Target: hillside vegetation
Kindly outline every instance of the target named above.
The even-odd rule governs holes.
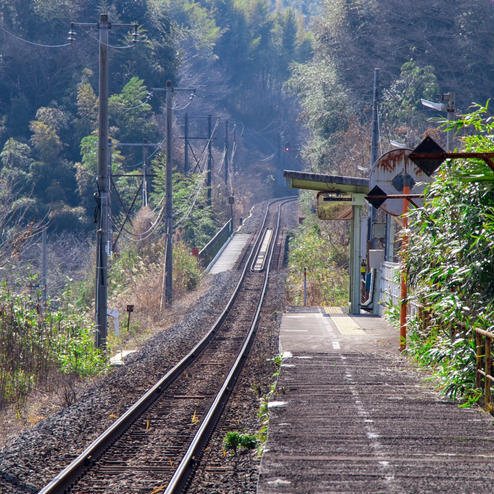
[[[426,132],[445,145],[445,134],[431,118],[444,121],[445,116],[422,107],[420,97],[439,102],[443,93],[451,91],[455,93],[459,118],[453,129],[456,133],[454,144],[460,150],[493,152],[492,110],[485,104],[494,93],[494,46],[492,42],[493,10],[490,0],[451,2],[444,0],[409,2],[394,0],[323,0],[323,15],[314,23],[314,57],[308,63],[295,64],[290,85],[298,95],[302,106],[302,118],[310,135],[303,152],[307,167],[313,171],[356,176],[368,174],[358,169],[368,167],[370,158],[371,114],[373,70],[379,68],[379,119],[381,134],[379,155],[386,152],[392,139],[413,148],[421,141]],[[475,388],[475,368],[474,327],[493,332],[494,270],[493,220],[494,215],[492,171],[483,160],[453,160],[442,165],[428,189],[424,208],[411,210],[411,248],[405,259],[413,295],[422,310],[410,320],[410,350],[421,363],[436,370],[442,379],[444,391],[453,396],[465,396],[473,401],[480,396]],[[317,304],[336,299],[345,281],[341,279],[341,260],[337,267],[331,268],[345,244],[347,237],[341,233],[341,226],[328,222],[318,222],[310,213],[310,206],[302,210],[307,219],[297,235],[292,254],[292,279],[299,287],[293,299],[301,301],[302,268],[319,274],[313,278],[331,278],[310,302]],[[316,246],[329,237],[334,244],[328,248],[310,248]]]
[[[296,159],[295,155],[281,160],[282,139],[298,139],[296,100],[283,89],[293,62],[306,62],[312,55],[308,18],[315,4],[261,0],[204,0],[200,2],[171,0],[49,0],[41,2],[0,0],[0,70],[0,169],[1,282],[0,302],[3,316],[0,322],[0,408],[11,402],[21,403],[29,391],[57,373],[85,376],[107,370],[106,355],[93,349],[94,271],[92,262],[97,164],[98,104],[98,32],[96,24],[102,11],[108,13],[112,25],[109,44],[110,70],[109,116],[113,180],[112,205],[115,253],[111,261],[109,294],[111,307],[125,313],[126,303],[138,304],[128,331],[123,328],[119,339],[111,329],[109,354],[129,340],[136,341],[156,323],[153,316],[161,315],[163,207],[166,168],[172,165],[175,231],[174,266],[174,291],[176,298],[198,287],[202,274],[196,258],[190,255],[191,247],[203,247],[230,215],[227,199],[239,187],[234,215],[242,217],[253,201],[275,194],[281,166]],[[190,137],[207,136],[207,115],[212,115],[213,202],[209,205],[205,184],[206,140],[191,142],[189,169],[184,170],[184,112],[190,112]],[[154,89],[164,87],[167,80],[189,90],[175,94],[173,132],[175,136],[171,164],[162,150],[164,142],[163,93]],[[148,151],[148,206],[139,188],[140,179],[131,177],[141,173],[145,153],[137,147],[122,147],[120,143],[158,143]],[[48,305],[43,300],[40,273],[41,230],[48,229]],[[225,183],[226,131],[229,130],[230,181]],[[137,44],[133,44],[133,30],[115,24],[138,23]],[[150,316],[141,318],[139,311],[145,306]],[[71,21],[94,25],[71,25]],[[66,41],[70,29],[73,42]],[[130,221],[124,221],[129,210]]]
[[[223,121],[228,118],[237,123],[239,141],[248,140],[252,154],[273,154],[271,161],[264,161],[264,178],[276,168],[281,130],[296,136],[295,122],[296,114],[282,88],[289,75],[289,63],[306,61],[311,55],[311,44],[302,13],[279,4],[273,8],[266,0],[239,1],[211,0],[196,2],[165,0],[147,0],[106,2],[74,0],[31,2],[10,0],[0,3],[1,77],[0,84],[0,153],[3,195],[10,198],[12,224],[15,210],[27,222],[48,218],[50,231],[87,230],[91,224],[96,156],[98,50],[96,26],[74,26],[75,40],[69,45],[66,40],[72,21],[96,23],[100,12],[108,11],[112,23],[138,23],[138,42],[133,46],[131,29],[115,27],[110,30],[110,133],[112,142],[161,142],[163,133],[161,110],[164,98],[152,88],[163,88],[167,79],[178,85],[197,89],[190,109],[194,114],[211,115],[222,120],[213,144],[223,151]],[[114,148],[113,173],[128,173],[140,168],[142,154],[140,148]],[[174,167],[183,168],[181,141],[184,111],[178,109],[188,107],[189,92],[177,96],[175,129],[177,140]],[[124,196],[130,196],[131,180],[117,179],[116,184]],[[236,156],[236,168],[240,173],[247,163],[241,146]],[[196,121],[191,129],[192,135],[205,135],[205,126]],[[216,168],[221,166],[220,157],[216,157]]]

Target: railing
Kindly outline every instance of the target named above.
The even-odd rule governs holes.
[[[198,257],[204,267],[208,266],[215,257],[226,242],[232,233],[233,227],[231,218],[215,235],[203,248],[199,253]]]
[[[393,262],[385,261],[382,266],[380,280],[381,278],[381,293],[377,293],[377,301],[381,300],[384,305],[384,308],[391,306],[400,307],[401,299],[400,280],[399,276],[401,264]],[[416,314],[416,312],[421,310],[421,306],[413,297],[413,287],[409,287],[409,299],[408,303],[409,311],[409,316]]]
[[[492,375],[492,352],[491,354],[492,341],[494,338],[494,334],[484,330],[476,328],[475,330],[476,340],[476,384],[478,388],[482,388],[482,376],[484,379],[484,387],[483,391],[484,397],[484,407],[489,413],[493,409],[491,401],[491,388],[494,378]]]

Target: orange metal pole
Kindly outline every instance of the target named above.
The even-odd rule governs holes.
[[[403,351],[406,347],[407,321],[407,302],[408,290],[406,276],[405,258],[408,247],[408,234],[404,233],[402,240],[402,256],[401,279],[401,294],[400,317],[400,351]],[[407,215],[409,206],[408,199],[404,197],[403,200],[403,228],[406,232],[408,228],[408,219]],[[410,193],[410,189],[409,185],[404,185],[403,190],[403,194],[406,195]]]

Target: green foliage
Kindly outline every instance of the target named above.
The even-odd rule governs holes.
[[[405,3],[401,0],[324,0],[322,17],[315,27],[317,37],[323,41],[321,48],[333,61],[343,84],[351,94],[351,100],[369,105],[372,95],[372,74],[375,67],[381,67],[381,87],[388,87],[397,79],[403,64],[413,58],[419,67],[434,66],[440,86],[456,93],[459,106],[465,108],[472,101],[483,101],[492,91],[488,80],[492,80],[492,60],[488,43],[489,31],[488,27],[492,22],[492,4],[487,0],[483,0],[473,3],[467,0],[459,0],[453,3],[446,0],[440,0],[433,3],[427,0]],[[470,36],[475,32],[485,37],[483,42],[474,42]]]
[[[75,311],[64,313],[48,311],[44,314],[40,310],[38,294],[15,295],[4,283],[0,287],[0,407],[9,402],[20,402],[25,396],[39,381],[50,373],[59,370],[64,373],[73,373],[83,376],[93,375],[102,371],[106,368],[104,355],[93,347],[93,329],[86,319]]]
[[[82,121],[85,122],[88,127],[88,133],[91,131],[96,129],[98,114],[98,99],[90,83],[88,82],[81,82],[77,89],[77,112]]]
[[[236,431],[229,431],[224,438],[223,442],[225,451],[231,451],[231,456],[236,456],[239,448],[247,450],[255,449],[258,444],[258,440],[256,436],[252,434],[247,434],[244,432],[240,433]]]
[[[332,235],[326,229],[324,222],[320,222],[313,216],[307,218],[301,226],[296,230],[293,238],[290,242],[289,264],[288,271],[288,294],[290,302],[294,305],[303,305],[303,273],[305,267],[307,271],[308,305],[346,305],[348,297],[348,263],[346,248],[337,246],[332,239]]]
[[[50,315],[49,317],[53,317],[58,324],[57,359],[60,368],[63,373],[74,373],[82,377],[93,375],[101,372],[106,369],[105,355],[94,347],[94,329],[93,324],[89,322],[87,317],[75,312],[74,313],[64,314],[58,312],[54,316]]]
[[[313,170],[326,172],[331,171],[329,164],[331,155],[334,147],[333,140],[340,144],[341,140],[334,137],[346,128],[351,109],[349,103],[347,92],[340,82],[333,63],[326,57],[317,57],[312,61],[306,64],[294,64],[292,72],[292,77],[288,83],[289,87],[296,93],[302,106],[301,118],[309,131],[310,138],[303,151],[303,156],[310,164]]]
[[[183,293],[194,290],[198,287],[201,277],[201,270],[199,266],[197,258],[190,253],[190,248],[183,242],[177,242],[174,246],[174,257],[173,261],[175,293],[179,296]]]
[[[155,126],[151,119],[151,107],[148,102],[149,96],[146,86],[144,85],[144,81],[134,76],[125,85],[120,93],[110,96],[108,104],[111,123],[115,125],[118,136],[122,141],[129,142],[141,142],[147,138],[150,139],[155,137]]]
[[[392,123],[396,125],[405,123],[414,128],[424,125],[425,119],[425,115],[420,100],[422,98],[435,101],[439,98],[439,87],[436,75],[434,73],[434,67],[430,66],[421,67],[414,60],[410,60],[402,65],[399,78],[394,81],[389,88],[384,90],[383,101],[381,108],[384,119],[388,125]]]
[[[216,225],[212,208],[207,205],[207,193],[204,174],[197,174],[185,175],[177,172],[172,175],[173,200],[176,228],[183,230],[183,238],[189,245],[201,248],[212,238],[216,231]],[[153,172],[155,176],[153,180],[153,191],[150,196],[152,203],[158,207],[162,207],[166,190],[166,159],[163,154],[153,161]]]
[[[97,152],[98,150],[97,145],[98,141],[98,137],[94,135],[88,135],[81,140],[81,147],[80,145],[82,159],[82,163],[88,172],[95,177],[97,172]]]
[[[427,315],[425,327],[422,320],[412,321],[415,333],[414,338],[419,342],[413,349],[420,357],[423,353],[421,345],[432,347],[425,354],[431,362],[441,363],[447,392],[452,395],[465,394],[474,386],[475,376],[474,368],[473,329],[480,328],[489,331],[494,331],[494,276],[494,174],[483,160],[454,160],[441,167],[434,182],[427,188],[425,208],[411,211],[411,242],[407,262],[410,283],[414,288],[414,294]],[[463,138],[465,151],[484,151],[493,149],[494,124],[487,114],[487,107],[478,106],[474,112],[459,119],[453,126],[474,133]]]
[[[31,138],[31,142],[34,148],[38,153],[41,160],[46,161],[52,161],[57,160],[62,148],[62,143],[54,128],[41,121],[31,121],[30,128],[33,134]]]
[[[51,212],[54,229],[62,229],[69,225],[73,231],[90,227],[93,201],[97,148],[91,147],[96,139],[98,109],[97,84],[98,62],[95,32],[80,32],[71,48],[49,49],[39,47],[36,43],[57,44],[69,17],[94,22],[99,12],[109,11],[112,23],[138,21],[138,44],[131,50],[110,50],[112,61],[109,108],[111,137],[126,142],[157,142],[162,100],[147,89],[162,86],[166,79],[196,87],[197,74],[201,74],[201,87],[214,89],[214,105],[225,114],[253,128],[255,145],[263,155],[276,155],[280,120],[287,129],[294,125],[297,113],[293,99],[282,90],[291,62],[302,62],[311,56],[311,37],[296,2],[275,3],[265,0],[121,0],[117,2],[48,0],[44,2],[0,2],[0,15],[4,27],[16,36],[0,30],[2,73],[10,75],[0,80],[0,145],[11,158],[12,139],[29,148],[21,150],[23,164],[29,163],[19,173],[13,165],[17,159],[10,158],[9,174],[21,184],[16,192],[23,195],[22,202],[31,206],[26,211],[26,221],[39,220]],[[122,148],[122,172],[135,172],[143,158],[140,148]],[[131,31],[118,29],[111,33],[111,46],[124,46],[132,42]],[[116,181],[126,204],[133,196],[134,180],[122,178]],[[202,225],[198,239],[187,226],[186,237],[197,245],[203,243],[211,223]],[[182,93],[176,93],[176,105],[181,108],[184,102]],[[236,156],[237,171],[241,166],[240,152]],[[118,158],[115,146],[112,150],[114,164]],[[308,1],[299,6],[308,13]],[[86,217],[79,215],[80,207],[85,209]],[[267,132],[264,119],[271,125]],[[73,222],[64,221],[70,214]],[[23,42],[19,37],[35,43]]]
[[[257,415],[260,422],[260,428],[257,435],[258,441],[258,451],[261,455],[267,439],[268,426],[270,417],[268,403],[276,393],[276,382],[281,369],[282,360],[283,358],[281,354],[272,359],[275,367],[272,377],[273,380],[270,386],[269,392],[264,395],[259,397],[259,409]],[[259,396],[259,392],[254,389],[254,392]]]

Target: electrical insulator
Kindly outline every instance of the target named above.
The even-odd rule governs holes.
[[[75,36],[77,33],[73,30],[74,27],[72,23],[71,28],[68,34],[68,38],[67,38],[70,43],[71,43],[76,40]]]

